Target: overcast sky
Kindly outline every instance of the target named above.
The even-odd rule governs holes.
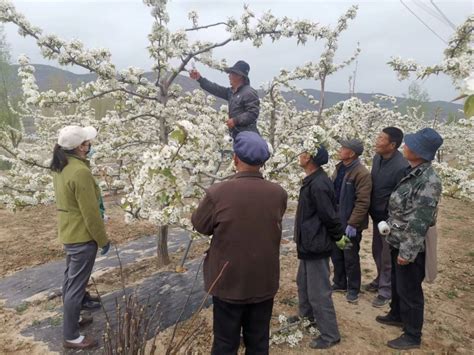
[[[334,25],[338,18],[353,4],[359,4],[358,16],[349,24],[349,28],[341,37],[335,61],[344,60],[351,55],[359,42],[362,51],[358,61],[356,92],[374,93],[378,92],[400,96],[407,93],[409,81],[399,82],[395,74],[386,64],[392,55],[414,59],[423,64],[436,64],[441,60],[446,44],[429,30],[397,0],[358,1],[312,0],[303,1],[291,0],[284,1],[256,0],[176,0],[170,2],[168,9],[171,18],[170,25],[173,29],[191,27],[187,15],[190,10],[197,10],[202,25],[224,20],[229,16],[240,17],[244,3],[249,4],[252,10],[258,14],[270,9],[275,15],[316,21],[323,25]],[[43,29],[45,33],[53,33],[65,39],[78,38],[89,47],[105,47],[110,49],[114,63],[120,68],[138,66],[148,70],[152,64],[147,51],[147,38],[152,22],[149,10],[140,0],[103,0],[89,1],[83,0],[29,1],[15,0],[14,4],[33,24]],[[297,46],[295,40],[286,40],[267,44],[257,50],[248,43],[232,43],[213,52],[216,58],[226,58],[229,64],[243,58],[251,65],[250,78],[255,88],[269,81],[282,68],[290,69],[309,60],[316,60],[321,52],[322,43],[311,41],[304,46]],[[18,36],[16,27],[7,24],[5,30],[14,61],[21,54],[27,54],[32,62],[59,66],[55,63],[43,59],[33,40]],[[403,1],[440,36],[447,41],[454,31],[447,24],[436,18],[436,13],[429,0]],[[456,96],[449,78],[440,76],[419,82],[428,93],[431,100],[451,100]],[[434,2],[457,27],[474,9],[471,1],[438,1]],[[354,70],[353,66],[330,77],[326,86],[329,91],[348,92],[348,78]],[[224,30],[214,29],[201,32],[198,38],[213,41],[226,38]],[[203,75],[222,84],[228,84],[225,74],[198,66]],[[299,85],[306,88],[319,88],[315,82],[304,82]],[[76,68],[68,67],[64,69],[79,73],[84,72]]]

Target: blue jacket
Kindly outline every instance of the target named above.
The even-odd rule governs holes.
[[[349,225],[353,226],[359,231],[366,229],[368,225],[368,212],[370,204],[372,185],[371,174],[361,162],[357,159],[346,167],[346,171],[342,182],[338,204],[340,219],[344,229]],[[336,180],[337,174],[343,163],[341,162],[336,165],[336,169],[332,178],[333,182]]]
[[[245,84],[239,87],[235,93],[234,93],[230,87],[224,87],[210,81],[202,77],[198,81],[201,87],[201,88],[218,97],[228,101],[229,113],[229,117],[233,119],[235,123],[235,127],[230,132],[233,138],[241,131],[253,131],[259,134],[257,127],[257,119],[259,115],[260,107],[260,101],[257,92],[249,84]]]

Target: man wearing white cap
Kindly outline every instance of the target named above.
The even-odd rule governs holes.
[[[63,243],[66,254],[66,269],[64,274],[63,293],[64,314],[63,319],[64,348],[85,349],[94,347],[98,345],[96,340],[80,334],[79,329],[81,325],[85,325],[85,321],[80,322],[80,313],[86,294],[86,287],[92,271],[98,247],[102,248],[101,254],[105,255],[111,246],[107,238],[104,224],[99,207],[101,197],[99,188],[91,172],[87,156],[91,148],[90,141],[96,137],[98,131],[93,127],[67,126],[60,130],[57,144],[54,148],[53,157],[50,168],[53,172],[53,178],[58,216],[58,230],[59,240]]]

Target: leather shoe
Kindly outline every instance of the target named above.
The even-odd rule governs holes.
[[[382,324],[387,325],[401,327],[403,327],[403,323],[400,318],[398,318],[388,313],[387,315],[383,316],[378,316],[376,317],[376,321]]]
[[[370,283],[364,286],[365,291],[370,292],[378,292],[378,286],[373,283]]]
[[[99,302],[88,300],[87,301],[83,301],[82,304],[81,309],[85,310],[89,310],[96,309],[101,307],[101,303]]]
[[[420,343],[422,342],[411,337],[406,334],[402,334],[401,336],[397,338],[387,342],[388,347],[399,350],[404,350],[415,349],[420,348]]]
[[[85,336],[81,343],[72,343],[65,340],[63,343],[64,348],[73,349],[88,349],[93,348],[98,346],[98,341],[88,336]]]
[[[86,290],[83,301],[87,301],[100,302],[100,298],[97,296],[93,296],[87,291]]]
[[[347,288],[343,288],[335,284],[334,284],[331,286],[333,294],[335,292],[340,292],[342,293],[347,291]]]

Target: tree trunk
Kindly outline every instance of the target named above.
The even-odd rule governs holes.
[[[271,145],[274,150],[275,150],[275,143],[276,123],[276,101],[274,97],[274,91],[275,87],[273,85],[270,89],[270,98],[272,103],[272,107],[270,115],[269,139]]]
[[[157,243],[157,257],[158,265],[161,266],[168,265],[170,262],[168,251],[168,247],[167,243],[168,237],[168,225],[161,225],[163,226],[159,226],[158,230]]]
[[[322,114],[324,108],[325,94],[325,81],[326,75],[322,75],[324,76],[320,76],[320,95],[319,110],[318,115],[317,122],[318,126],[321,122]]]

